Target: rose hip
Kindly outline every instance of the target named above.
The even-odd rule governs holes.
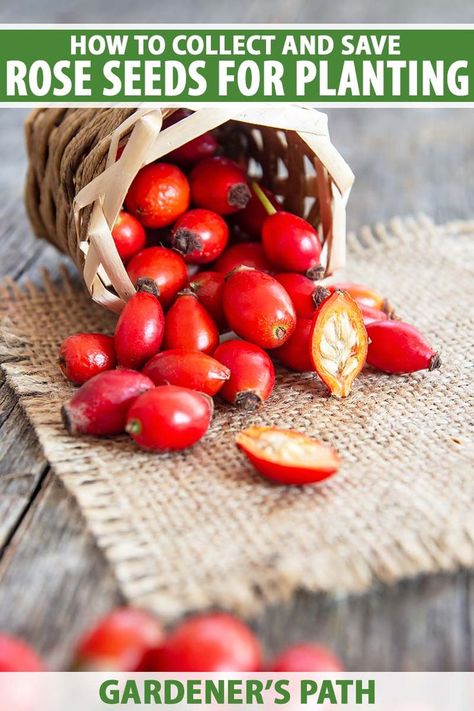
[[[165,320],[162,307],[158,299],[158,290],[153,280],[139,279],[137,285],[137,293],[132,296],[123,309],[120,315],[116,326],[114,340],[117,357],[119,364],[127,368],[139,370],[154,355],[159,351],[164,335]]]
[[[143,226],[149,228],[161,228],[170,225],[182,214],[188,209],[190,202],[190,188],[187,178],[177,166],[167,163],[152,163],[143,167],[138,173],[132,183],[125,199],[127,210],[137,217]]]
[[[367,334],[359,307],[349,294],[340,291],[336,291],[322,302],[315,314],[312,325],[310,351],[314,369],[333,395],[337,397],[345,397],[350,393],[353,382],[364,366],[367,354]]]
[[[293,333],[296,323],[296,314],[289,295],[280,283],[271,276],[258,270],[243,267],[235,270],[227,276],[224,289],[223,302],[224,312],[231,328],[241,337],[266,349],[276,348],[284,343]]]
[[[316,308],[319,304],[318,295],[318,289],[312,280],[302,274],[292,273],[277,273],[275,277],[283,286],[288,293],[294,306],[297,317],[308,319],[313,317]]]
[[[81,385],[94,376],[102,372],[116,368],[116,357],[113,337],[97,333],[77,333],[66,338],[61,346],[58,359],[59,367],[66,378],[76,385]]]
[[[111,435],[118,434],[124,431],[127,413],[130,406],[135,399],[145,391],[154,387],[153,382],[147,377],[133,370],[119,369],[101,373],[84,383],[67,404],[62,407],[61,414],[65,425],[70,434]]]
[[[171,232],[171,247],[183,255],[186,262],[197,264],[203,264],[213,261],[218,258],[227,245],[229,234],[228,226],[222,217],[211,210],[195,209],[187,212],[178,219]]]
[[[24,642],[10,635],[2,633],[0,636],[0,672],[37,672],[44,671],[44,665],[35,651]],[[11,711],[16,711],[13,707]]]
[[[339,290],[347,292],[361,306],[366,306],[375,308],[385,312],[390,315],[393,311],[387,300],[387,299],[369,287],[357,283],[347,282],[340,282],[335,284],[327,285],[327,289],[332,292]]]
[[[225,278],[223,273],[212,271],[202,271],[193,276],[190,283],[190,287],[196,295],[199,301],[209,313],[221,331],[227,327],[223,306],[223,295]]]
[[[382,321],[390,319],[390,315],[383,311],[357,302],[363,317],[364,323],[367,326],[372,323],[379,321]]]
[[[122,210],[118,216],[112,229],[112,236],[119,255],[124,262],[128,260],[145,247],[146,241],[146,233],[144,228],[140,222],[132,215]]]
[[[202,392],[213,397],[230,377],[231,373],[229,369],[212,357],[202,352],[180,349],[162,351],[152,358],[143,370],[143,374],[149,377],[157,386],[167,384],[181,386]]]
[[[145,449],[155,451],[180,450],[191,446],[201,439],[207,432],[211,421],[213,410],[212,399],[208,396],[190,389],[171,385],[163,385],[152,389],[137,398],[129,409],[127,417],[126,430],[139,446]]]
[[[269,671],[278,672],[293,672],[297,673],[312,672],[343,672],[344,668],[339,658],[330,650],[325,647],[307,642],[303,642],[291,645],[281,652],[269,665]]]
[[[172,303],[178,292],[188,284],[188,275],[185,261],[180,255],[169,249],[157,246],[144,249],[133,257],[127,266],[127,273],[135,286],[140,278],[153,279],[158,289],[159,299],[164,309]]]
[[[251,197],[245,208],[235,214],[235,221],[239,228],[248,235],[251,239],[261,239],[263,224],[268,215],[267,211],[261,201],[256,194],[255,189],[255,184],[250,185]],[[282,210],[281,206],[276,197],[271,191],[260,185],[262,191],[275,210]]]
[[[217,326],[210,315],[202,305],[195,294],[190,289],[180,292],[175,302],[166,315],[165,321],[164,348],[169,349],[183,348],[188,350],[201,351],[205,353],[213,353],[219,342],[219,334]]]
[[[200,161],[193,169],[190,176],[190,183],[193,202],[199,207],[210,209],[222,215],[229,215],[245,207],[250,199],[251,195],[244,171],[234,162],[227,157],[215,156]]]
[[[275,373],[273,364],[267,353],[254,344],[234,339],[223,343],[215,350],[214,357],[230,370],[231,375],[229,380],[224,384],[220,391],[220,395],[228,402],[244,409],[254,409],[268,398],[273,390],[275,379]]]
[[[288,340],[280,347],[272,351],[272,355],[276,357],[284,366],[298,372],[308,372],[313,370],[313,366],[310,355],[311,347],[311,339],[312,319],[297,318],[295,330]]]
[[[237,434],[236,443],[243,451],[249,460],[261,475],[275,483],[287,485],[302,485],[320,482],[332,475],[337,471],[340,465],[340,457],[333,449],[314,439],[299,432],[273,427],[250,427]]]
[[[409,324],[400,321],[384,320],[367,325],[367,333],[369,337],[369,344],[367,358],[367,363],[378,369],[388,373],[397,374],[410,373],[426,369],[433,370],[440,367],[441,361],[438,353],[434,351],[419,331]]]
[[[129,672],[135,670],[147,649],[161,644],[164,638],[163,626],[151,615],[141,610],[129,607],[122,607],[113,610],[103,617],[81,640],[77,649],[74,668],[81,671],[94,671],[111,670],[119,672]]]
[[[171,162],[187,168],[193,165],[201,159],[214,155],[217,151],[218,145],[217,141],[211,132],[206,132],[179,147],[167,155],[166,159]],[[178,122],[192,114],[191,110],[179,109],[164,121],[163,128],[166,128]]]
[[[261,655],[259,643],[250,629],[242,622],[229,614],[217,612],[197,615],[184,621],[173,630],[161,647],[152,650],[144,657],[139,671],[184,672],[255,672],[261,668]]]
[[[243,243],[230,246],[215,263],[213,267],[216,271],[223,273],[225,275],[229,273],[234,269],[241,266],[245,266],[267,272],[272,272],[272,267],[266,256],[262,245],[258,243]]]

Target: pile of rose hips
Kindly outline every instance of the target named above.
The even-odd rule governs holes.
[[[195,615],[184,620],[166,634],[161,623],[149,613],[136,608],[122,607],[108,613],[79,641],[72,666],[77,671],[156,672],[336,672],[345,670],[342,663],[331,651],[323,646],[307,642],[292,644],[268,662],[264,662],[259,642],[249,627],[236,617],[224,612],[212,612]],[[20,640],[5,634],[0,634],[0,672],[25,671],[45,671],[46,667],[33,649]]]
[[[270,397],[276,377],[272,359],[297,372],[315,371],[333,395],[345,398],[365,363],[388,373],[406,373],[439,367],[440,359],[415,328],[394,318],[384,298],[365,286],[346,282],[319,287],[321,240],[313,226],[302,218],[283,210],[276,197],[267,189],[249,181],[243,170],[229,158],[217,154],[219,147],[212,133],[206,133],[173,152],[165,160],[142,167],[131,185],[112,235],[137,292],[123,308],[113,337],[82,333],[69,337],[61,346],[60,363],[64,376],[81,387],[61,411],[69,432],[112,436],[126,431],[144,449],[159,451],[184,449],[196,443],[208,431],[213,411],[212,397],[216,395],[240,408],[253,409]],[[262,475],[280,483],[303,484],[322,480],[337,470],[340,458],[332,449],[300,433],[268,427],[250,427],[239,434],[236,441]],[[220,335],[231,330],[240,338],[220,339]],[[172,115],[173,122],[183,117],[181,111]]]

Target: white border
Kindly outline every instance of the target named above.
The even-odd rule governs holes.
[[[239,23],[177,23],[130,24],[118,23],[59,23],[55,24],[31,23],[0,23],[0,30],[111,30],[116,31],[121,29],[125,31],[134,30],[154,31],[191,30],[196,27],[199,31],[212,30],[243,30],[247,31],[270,30],[306,30],[310,31],[339,30],[449,30],[474,30],[474,23],[461,24],[457,23],[386,23],[340,23],[318,24],[296,23],[291,24],[281,23],[253,23],[249,24]],[[461,108],[470,109],[474,108],[474,102],[379,102],[325,101],[311,102],[299,101],[303,105],[315,108],[321,107],[330,108],[411,108],[415,109],[450,108]],[[0,108],[38,108],[57,107],[74,108],[78,107],[105,108],[133,108],[139,105],[151,106],[155,104],[163,108],[176,106],[178,101],[170,102],[156,100],[137,102],[88,102],[84,101],[70,102],[0,102]],[[225,105],[231,107],[237,105],[231,102],[219,101],[214,102],[186,101],[186,104],[207,107],[215,107]],[[253,101],[246,101],[239,104],[252,105],[265,104],[271,106],[271,102]],[[295,103],[291,101],[273,102],[275,108]]]

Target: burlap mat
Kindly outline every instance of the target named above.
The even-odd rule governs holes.
[[[75,439],[66,434],[60,422],[59,407],[72,391],[59,374],[56,364],[58,343],[76,330],[112,330],[113,318],[67,282],[46,284],[45,290],[7,286],[2,293],[3,366],[36,431],[54,471],[77,498],[88,523],[109,560],[126,596],[134,603],[150,607],[166,619],[191,609],[217,605],[250,614],[263,602],[280,600],[298,589],[359,592],[378,580],[390,581],[424,572],[434,572],[474,564],[474,481],[472,465],[472,443],[473,257],[474,222],[435,226],[426,218],[395,221],[349,238],[349,275],[385,292],[403,318],[416,324],[441,351],[442,370],[400,377],[364,372],[346,402],[328,398],[322,385],[311,374],[303,376],[281,372],[277,388],[267,405],[250,417],[222,404],[206,439],[188,452],[160,456],[140,452],[126,436],[115,440]],[[283,488],[270,485],[257,476],[233,444],[233,433],[250,423],[298,428],[334,444],[345,458],[341,473],[322,487]]]

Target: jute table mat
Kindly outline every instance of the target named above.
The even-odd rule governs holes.
[[[113,317],[92,304],[85,293],[72,287],[67,278],[57,285],[47,282],[44,290],[6,286],[1,293],[2,359],[8,381],[18,394],[55,472],[78,500],[90,528],[106,554],[128,599],[170,619],[188,610],[217,605],[246,614],[254,613],[262,602],[282,600],[298,588],[343,592],[364,590],[378,580],[390,581],[424,572],[441,571],[474,564],[474,480],[472,462],[473,246],[474,222],[437,226],[425,218],[394,221],[349,238],[349,277],[376,287],[389,297],[401,317],[416,324],[439,349],[443,362],[442,370],[395,378],[365,370],[347,401],[331,399],[313,374],[302,376],[281,371],[275,392],[264,408],[250,416],[220,404],[208,437],[190,451],[172,455],[154,455],[139,451],[127,437],[111,440],[69,437],[61,426],[59,407],[72,391],[55,366],[59,342],[76,330],[113,330]],[[300,489],[275,487],[258,478],[234,445],[234,432],[252,423],[298,428],[336,445],[345,460],[340,474],[323,486]]]

